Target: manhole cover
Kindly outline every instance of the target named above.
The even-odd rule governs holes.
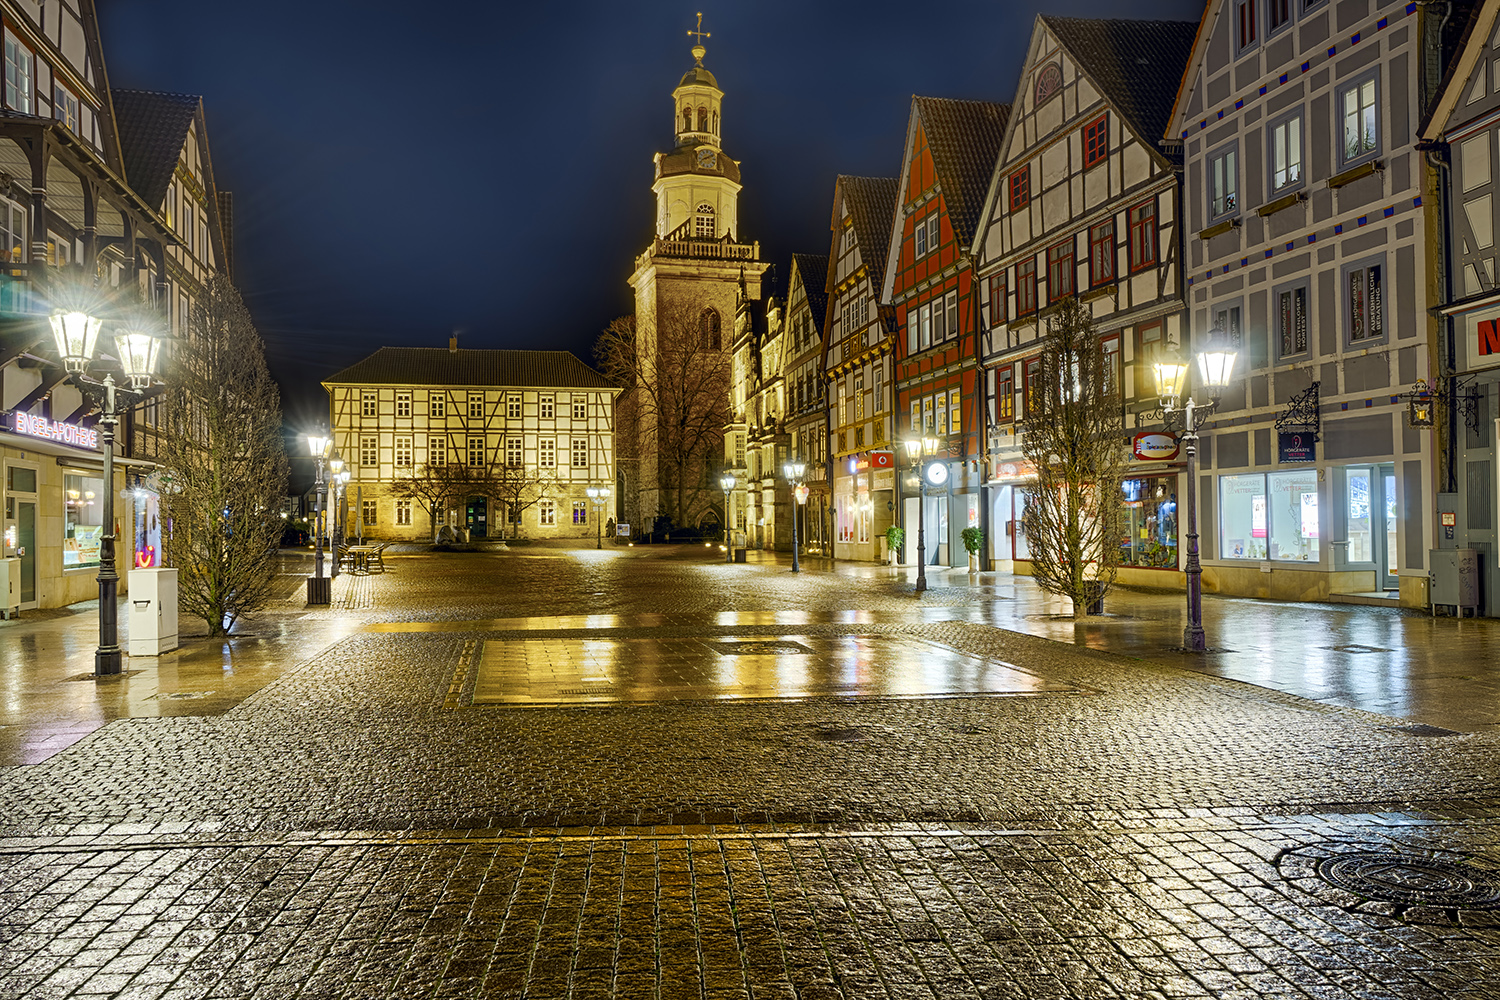
[[[159,693],[150,697],[159,700],[193,700],[200,699],[212,696],[216,692],[208,691],[198,691],[194,692],[181,692]]]
[[[1348,644],[1337,646],[1324,647],[1334,651],[1356,654],[1386,652],[1392,652],[1387,648],[1370,646],[1359,644]]]
[[[862,730],[855,728],[820,728],[814,734],[813,738],[818,741],[831,742],[851,742],[863,740],[866,734]]]
[[[1476,866],[1459,854],[1433,850],[1391,850],[1388,845],[1339,843],[1310,846],[1286,853],[1278,862],[1281,873],[1312,894],[1345,909],[1438,919],[1456,920],[1458,912],[1500,910],[1500,872]]]
[[[791,640],[745,640],[710,643],[721,655],[731,656],[746,655],[804,655],[811,654],[812,650],[806,646]]]
[[[1437,738],[1463,735],[1459,732],[1426,724],[1415,724],[1408,726],[1391,727],[1394,731],[1407,735],[1432,738]]]

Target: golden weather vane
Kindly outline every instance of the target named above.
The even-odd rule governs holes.
[[[696,45],[701,46],[703,38],[711,37],[711,33],[702,31],[701,29],[702,21],[702,12],[697,12],[697,21],[696,30],[690,30],[686,33],[692,36],[696,36]]]

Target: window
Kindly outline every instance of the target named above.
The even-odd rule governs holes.
[[[1339,94],[1339,111],[1342,122],[1342,159],[1347,164],[1377,152],[1379,147],[1378,122],[1376,107],[1376,79],[1372,76],[1340,88]]]
[[[956,338],[959,334],[958,297],[957,290],[948,292],[944,298],[943,305],[947,314],[946,329],[948,338]]]
[[[1271,126],[1269,143],[1271,190],[1272,195],[1300,186],[1303,180],[1302,165],[1302,118],[1299,112]]]
[[[1129,229],[1128,263],[1132,273],[1155,265],[1157,256],[1156,201],[1153,200],[1130,209],[1128,213]]]
[[[1255,44],[1258,39],[1257,5],[1258,0],[1234,0],[1236,54],[1242,52]]]
[[[539,450],[539,467],[544,468],[556,468],[556,439],[543,439],[538,442]]]
[[[515,469],[524,465],[524,443],[522,438],[518,437],[506,438],[506,465]]]
[[[398,526],[410,526],[412,522],[412,514],[413,504],[411,500],[395,500],[395,524]]]
[[[863,420],[865,416],[865,401],[863,375],[855,377],[854,384],[855,416],[856,421]]]
[[[361,500],[361,523],[368,527],[377,525],[378,519],[378,510],[377,501],[370,499]]]
[[[572,523],[575,525],[583,525],[587,524],[587,513],[588,501],[573,501],[572,508]]]
[[[587,439],[576,437],[571,440],[571,467],[576,468],[588,468],[588,448]]]
[[[1073,293],[1075,267],[1075,240],[1070,239],[1047,250],[1048,263],[1048,303],[1055,302]]]
[[[378,437],[373,436],[361,436],[360,441],[360,462],[361,466],[373,468],[378,465],[379,460],[378,449]]]
[[[742,431],[734,435],[735,440],[734,444],[735,450],[735,468],[744,468],[746,460],[746,436]]]
[[[936,436],[943,437],[948,436],[948,416],[947,393],[940,393],[933,397],[928,398],[923,405],[927,411],[933,413],[935,420],[933,424]]]
[[[80,134],[79,102],[77,97],[65,88],[59,85],[54,87],[54,117],[70,131],[76,135]]]
[[[1014,418],[1014,367],[1008,364],[998,370],[996,374],[996,417],[999,422],[1011,422]]]
[[[1281,560],[1316,562],[1319,558],[1319,514],[1317,469],[1305,469],[1287,472],[1239,474],[1220,477],[1220,557],[1226,559]]]
[[[918,333],[918,308],[913,305],[908,307],[906,314],[907,328],[907,351],[909,355],[917,352],[919,348]]]
[[[948,338],[949,333],[945,305],[943,296],[940,294],[932,304],[933,318],[933,326],[932,343],[940,343]]]
[[[919,346],[923,349],[929,348],[933,344],[932,333],[932,304],[929,302],[922,305],[919,310]]]
[[[394,464],[398,467],[410,467],[413,463],[413,438],[409,436],[399,436],[395,438],[394,457]]]
[[[920,258],[928,254],[927,230],[925,220],[919,220],[915,223],[914,236],[914,253],[916,258]]]
[[[574,394],[571,401],[572,413],[573,420],[585,420],[587,417],[587,397],[580,394]]]
[[[1034,257],[1017,265],[1016,286],[1016,315],[1023,316],[1035,312],[1037,308],[1036,283],[1036,261]]]
[[[482,466],[486,464],[486,443],[483,437],[470,437],[467,442],[467,452],[468,466]]]
[[[1104,161],[1108,153],[1108,117],[1106,113],[1094,121],[1084,126],[1082,136],[1083,165],[1086,170]]]
[[[472,419],[482,419],[485,414],[484,397],[482,393],[469,393],[467,397],[467,407],[468,417]]]
[[[1209,219],[1213,221],[1236,214],[1238,210],[1237,185],[1238,181],[1237,164],[1237,147],[1232,145],[1209,155],[1208,159]]]
[[[555,397],[552,395],[542,395],[539,400],[539,418],[549,420],[555,418]]]
[[[435,467],[446,467],[446,440],[443,436],[431,435],[427,440],[428,465]]]
[[[446,414],[445,398],[436,392],[429,395],[429,416],[432,418],[444,418]]]
[[[25,260],[29,238],[27,229],[26,212],[20,205],[6,199],[0,199],[0,258],[13,262],[21,262]]]
[[[1345,274],[1346,306],[1348,317],[1348,334],[1350,342],[1362,342],[1381,338],[1384,334],[1383,323],[1383,263],[1370,263],[1348,269]]]
[[[926,218],[927,234],[927,240],[929,252],[936,252],[940,244],[939,230],[940,224],[940,215],[936,212],[934,212]]]
[[[34,54],[9,30],[5,30],[4,36],[5,80],[5,105],[11,109],[29,114],[33,112],[34,88]]]
[[[519,393],[512,393],[507,395],[506,400],[506,415],[507,419],[521,419],[523,414],[522,403],[522,395]],[[473,406],[471,400],[471,412]]]
[[[1268,34],[1275,32],[1289,23],[1291,19],[1291,0],[1268,0],[1267,5]]]
[[[104,479],[90,476],[65,474],[63,564],[65,569],[99,566],[104,526],[103,517]]]
[[[721,323],[719,312],[709,307],[700,316],[700,350],[722,350]]]
[[[1105,383],[1101,388],[1103,395],[1117,398],[1123,394],[1122,379],[1122,366],[1121,339],[1118,333],[1104,338],[1101,342],[1101,350],[1103,357],[1103,371]]]
[[[1176,569],[1178,564],[1177,551],[1177,476],[1161,476],[1123,480],[1122,487],[1125,532],[1120,547],[1120,565],[1150,568]]]
[[[988,281],[988,292],[989,300],[988,304],[989,322],[992,328],[1003,324],[1007,321],[1006,302],[1007,288],[1005,271],[991,276]]]
[[[1017,211],[1029,204],[1030,197],[1029,182],[1029,164],[1014,172],[1008,179],[1010,211]]]
[[[1275,333],[1279,357],[1284,358],[1305,353],[1308,348],[1308,290],[1306,286],[1281,289],[1275,293],[1276,323]]]
[[[1114,280],[1115,253],[1114,234],[1114,220],[1109,220],[1091,228],[1089,233],[1090,253],[1090,285],[1096,287],[1110,283]]]
[[[716,235],[715,213],[712,205],[704,203],[698,205],[695,213],[694,224],[694,236],[699,238],[713,239]]]
[[[377,416],[378,410],[378,397],[376,392],[370,391],[361,392],[361,415],[364,417],[373,417]]]
[[[1041,360],[1038,356],[1024,360],[1023,365],[1023,402],[1024,416],[1029,417],[1033,414],[1033,399],[1037,391],[1037,383],[1040,373]]]
[[[949,419],[948,417],[949,433],[954,436],[960,433],[962,423],[961,416],[961,392],[954,388],[948,395]]]
[[[545,526],[556,525],[556,507],[554,501],[548,499],[544,499],[538,502],[539,518],[539,523]]]
[[[1221,330],[1236,350],[1243,347],[1243,333],[1241,306],[1237,305],[1217,306],[1210,311],[1213,317],[1213,324]]]
[[[395,393],[395,406],[396,416],[408,418],[412,416],[412,396],[411,392],[398,392]]]

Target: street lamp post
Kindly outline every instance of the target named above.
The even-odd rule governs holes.
[[[1237,352],[1228,342],[1221,328],[1216,325],[1209,333],[1202,348],[1198,353],[1201,387],[1209,392],[1210,398],[1206,403],[1198,403],[1190,396],[1183,400],[1188,365],[1175,350],[1153,365],[1161,404],[1161,410],[1169,427],[1177,413],[1182,415],[1182,440],[1186,449],[1187,501],[1187,556],[1185,566],[1188,622],[1184,630],[1184,649],[1194,652],[1207,651],[1206,639],[1202,624],[1202,598],[1196,506],[1197,502],[1196,459],[1199,422],[1216,409],[1232,374]]]
[[[792,536],[792,573],[800,572],[797,529],[797,507],[802,501],[804,488],[802,481],[806,471],[806,464],[799,459],[793,458],[785,464],[783,471],[790,486],[791,500],[790,512]]]
[[[309,434],[307,440],[309,451],[316,461],[315,489],[317,506],[313,525],[315,537],[315,574],[308,580],[307,599],[310,605],[329,604],[331,599],[331,589],[324,576],[324,561],[323,550],[325,466],[330,439],[319,435]]]
[[[104,397],[100,421],[100,434],[104,479],[100,560],[97,580],[99,591],[99,644],[95,656],[95,677],[122,673],[122,653],[118,641],[117,575],[114,521],[114,438],[118,421],[117,392],[138,393],[150,386],[159,356],[161,337],[152,331],[145,320],[129,323],[114,335],[120,364],[129,382],[130,390],[119,390],[110,372],[100,382],[86,377],[85,371],[92,360],[103,320],[80,310],[56,309],[49,320],[65,369],[81,382],[102,388]]]
[[[602,549],[601,518],[603,508],[610,494],[610,490],[606,487],[587,487],[586,493],[592,503],[596,528],[596,550]]]
[[[342,486],[345,481],[344,460],[336,454],[327,460],[330,500],[328,506],[328,513],[333,523],[328,532],[331,565],[330,570],[330,578],[336,578],[339,573],[339,561],[340,533],[342,522],[339,512],[340,508]]]
[[[925,569],[925,510],[926,484],[929,474],[929,465],[925,460],[936,451],[938,443],[937,438],[927,437],[907,438],[904,443],[917,479],[918,519],[918,537],[917,541],[918,571],[915,587],[915,593],[924,592],[927,588]],[[946,465],[942,470],[946,475]]]
[[[730,509],[731,494],[736,482],[735,475],[726,472],[721,476],[720,483],[725,496],[724,517],[725,521],[726,563],[731,563],[733,559],[733,551]]]

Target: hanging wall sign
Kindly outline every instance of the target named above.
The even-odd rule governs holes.
[[[1134,435],[1132,441],[1132,454],[1135,459],[1146,461],[1166,461],[1178,457],[1180,444],[1176,434],[1169,432],[1141,432]]]
[[[1278,461],[1283,464],[1312,463],[1316,461],[1316,436],[1311,432],[1279,431],[1278,436]]]

